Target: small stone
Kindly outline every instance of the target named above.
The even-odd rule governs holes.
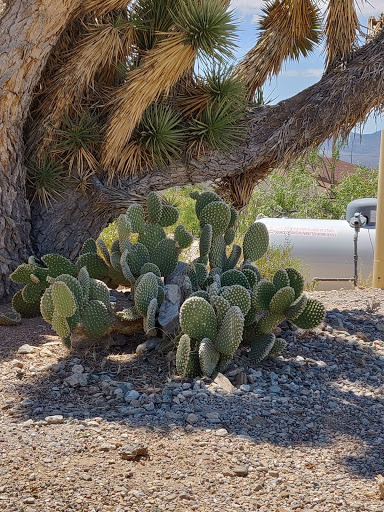
[[[219,437],[223,437],[227,435],[228,435],[228,431],[225,428],[221,428],[214,432],[215,435]]]
[[[84,367],[81,365],[77,364],[72,367],[72,373],[76,374],[80,374],[84,372]]]
[[[68,384],[69,386],[74,387],[79,387],[79,386],[83,387],[87,386],[88,382],[88,374],[82,373],[73,373],[73,374],[65,379],[64,382]]]
[[[280,386],[276,385],[274,385],[269,387],[269,391],[272,393],[280,393],[281,391],[281,390]]]
[[[276,477],[279,477],[279,472],[274,470],[270,470],[269,473],[270,476],[278,478]]]
[[[14,367],[21,368],[25,365],[24,364],[22,361],[15,359],[10,362],[11,367]]]
[[[214,381],[213,381],[216,385],[229,393],[233,393],[236,389],[229,380],[228,378],[221,373],[218,373]]]
[[[91,475],[87,474],[83,474],[85,475],[82,475],[82,479],[86,481],[92,481],[92,479]]]
[[[26,504],[34,504],[35,502],[35,498],[31,497],[29,497],[25,499],[24,502]]]
[[[249,471],[249,470],[248,466],[244,465],[239,465],[234,467],[233,471],[236,476],[245,477],[248,475]]]
[[[111,444],[107,443],[103,443],[103,444],[99,446],[99,450],[105,452],[111,451],[111,450],[115,449],[115,446]]]
[[[188,423],[192,423],[192,424],[197,422],[198,420],[198,416],[195,414],[191,413],[187,416],[186,420]]]
[[[134,460],[140,457],[147,457],[148,455],[148,447],[147,445],[137,444],[129,444],[131,445],[126,445],[121,448],[120,451],[121,458],[124,460]]]
[[[25,345],[20,346],[17,352],[20,354],[29,354],[34,352],[36,348],[28,344],[23,344]]]
[[[124,398],[127,403],[129,403],[133,401],[134,400],[138,399],[140,397],[140,393],[135,390],[132,390],[127,393],[126,394]]]
[[[249,392],[251,388],[250,385],[244,384],[243,383],[240,387],[240,390],[244,392]]]
[[[64,417],[61,415],[52,415],[54,416],[49,416],[45,417],[45,422],[46,420],[47,424],[60,424],[64,423]]]

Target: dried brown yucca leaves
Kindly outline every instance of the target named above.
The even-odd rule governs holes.
[[[83,0],[80,9],[80,14],[84,14],[88,13],[92,11],[96,14],[100,16],[117,9],[125,9],[131,2],[131,0]]]
[[[108,175],[109,184],[117,174],[120,177],[125,177],[139,173],[143,169],[148,169],[152,167],[152,162],[150,154],[146,150],[142,143],[136,140],[131,140],[124,148],[119,157],[115,168],[112,168],[111,172]]]
[[[47,92],[39,106],[38,115],[39,122],[34,122],[35,131],[30,134],[30,150],[38,150],[39,155],[44,152],[53,139],[55,130],[59,128],[64,115],[77,105],[83,102],[87,94],[94,92],[95,81],[99,72],[104,71],[103,81],[108,83],[108,79],[105,75],[106,68],[113,72],[115,66],[130,52],[135,38],[134,28],[128,23],[122,24],[116,23],[115,19],[94,24],[88,27],[88,32],[69,55],[66,61],[55,76],[47,86]]]
[[[244,77],[248,92],[248,99],[252,99],[257,89],[264,84],[269,75],[277,74],[280,70],[284,60],[288,58],[298,59],[300,55],[306,56],[313,46],[319,40],[320,30],[320,20],[317,8],[311,0],[275,0],[268,4],[264,11],[265,15],[262,19],[260,25],[261,35],[257,44],[246,56],[241,62],[237,72]]]
[[[186,45],[183,35],[175,33],[160,42],[158,46],[148,52],[143,59],[141,65],[130,73],[127,82],[119,88],[115,96],[113,110],[106,128],[105,139],[103,147],[103,164],[110,168],[118,166],[122,151],[132,135],[134,129],[140,121],[143,114],[150,103],[161,94],[166,95],[175,84],[183,73],[192,67],[196,56],[194,48],[190,45]]]
[[[341,60],[345,62],[348,58],[348,56],[352,50],[357,39],[357,35],[359,27],[359,23],[354,0],[330,0],[327,10],[327,17],[325,29],[326,39],[326,66],[330,66],[333,62]]]

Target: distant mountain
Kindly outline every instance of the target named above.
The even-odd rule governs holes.
[[[340,159],[344,161],[358,165],[359,164],[364,166],[376,168],[379,164],[380,146],[381,132],[377,130],[377,132],[370,134],[351,133],[348,139],[348,144],[344,145],[340,150]],[[332,142],[329,140],[321,146],[319,150],[324,151],[326,156],[331,156],[332,150]]]

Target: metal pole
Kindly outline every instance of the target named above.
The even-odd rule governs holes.
[[[360,226],[355,226],[354,241],[354,277],[353,282],[354,280],[354,285],[356,288],[358,281],[358,235],[360,230]]]
[[[377,205],[375,246],[373,272],[373,280],[372,287],[384,289],[384,130],[381,130],[380,162],[379,167],[379,179],[378,188]]]

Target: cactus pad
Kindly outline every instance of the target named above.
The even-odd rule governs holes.
[[[81,250],[80,249],[80,254],[91,253],[97,253],[97,246],[95,240],[92,238],[88,238],[84,243]]]
[[[305,307],[303,311],[294,321],[295,325],[303,329],[310,329],[315,327],[321,323],[324,319],[325,315],[325,310],[324,305],[315,299],[309,298]]]
[[[225,203],[221,201],[212,202],[205,206],[201,213],[200,220],[202,224],[210,224],[212,227],[213,236],[224,233],[225,232],[230,221],[230,209]]]
[[[158,222],[162,227],[166,227],[174,225],[177,221],[179,216],[179,213],[177,208],[171,205],[166,204],[162,204],[162,213],[160,218]]]
[[[49,276],[54,277],[54,278],[62,274],[68,274],[74,276],[76,276],[78,272],[75,265],[69,260],[61,255],[55,254],[45,254],[41,259],[48,269],[49,271]]]
[[[144,231],[146,225],[145,220],[145,215],[143,207],[139,204],[133,204],[129,206],[126,215],[130,222],[132,232],[136,233],[140,233]]]
[[[178,342],[178,346],[176,354],[176,368],[177,372],[180,376],[185,377],[187,373],[187,368],[190,356],[191,348],[191,342],[190,338],[187,334],[183,334]]]
[[[166,238],[165,230],[158,224],[149,224],[145,226],[144,231],[139,234],[138,241],[147,247],[148,251],[151,252],[158,244],[162,240]]]
[[[181,307],[179,317],[182,330],[192,338],[200,340],[207,337],[210,339],[215,339],[217,328],[217,322],[215,313],[213,307],[203,297],[189,297],[183,304]]]
[[[216,349],[214,344],[211,340],[207,338],[203,338],[200,344],[199,349],[199,361],[201,369],[204,376],[211,377],[215,370],[220,358],[220,353]]]
[[[248,281],[244,273],[237,269],[232,269],[224,272],[221,277],[221,285],[223,286],[240,285],[247,289],[251,289]]]
[[[161,272],[161,276],[167,276],[172,273],[176,266],[178,261],[178,250],[175,241],[171,239],[164,239],[155,248],[152,253],[152,262],[157,265]]]
[[[272,298],[276,292],[275,287],[272,282],[262,279],[255,287],[254,289],[255,303],[260,310],[268,309]]]
[[[268,231],[266,227],[263,223],[259,222],[254,222],[248,229],[244,237],[243,243],[243,247],[244,259],[252,261],[256,261],[262,257],[266,252],[268,248],[269,242],[269,236]]]
[[[221,296],[225,298],[232,306],[238,306],[242,312],[244,316],[247,314],[250,309],[251,305],[251,298],[250,294],[247,289],[240,285],[236,284],[228,287],[223,287],[221,291]]]
[[[284,287],[286,287],[290,286],[290,280],[287,272],[283,269],[280,269],[275,272],[272,281],[275,286],[276,290],[278,290]]]
[[[108,331],[112,324],[111,318],[107,308],[104,303],[98,300],[90,300],[85,306],[82,313],[82,321],[87,337],[92,340],[97,340],[103,337]]]
[[[294,302],[295,298],[295,293],[292,287],[287,286],[278,290],[275,295],[271,299],[269,307],[270,311],[278,313],[285,313],[286,309]]]
[[[190,246],[193,240],[193,235],[188,231],[186,229],[184,225],[180,224],[175,228],[174,237],[175,240],[179,249],[184,249]]]
[[[161,218],[162,212],[162,202],[160,196],[155,192],[150,192],[147,197],[147,201],[148,219],[151,224],[157,224]]]
[[[303,292],[304,288],[304,279],[301,273],[296,269],[292,267],[289,267],[285,269],[289,277],[290,282],[289,286],[291,286],[295,291],[295,297],[296,299],[300,297],[300,296]]]
[[[223,320],[215,340],[215,348],[222,354],[232,356],[240,344],[242,337],[244,325],[244,317],[240,309],[236,306],[232,306],[227,312]]]
[[[79,257],[76,263],[76,270],[75,275],[77,275],[81,268],[85,266],[91,278],[102,279],[107,275],[108,271],[108,267],[102,258],[97,254],[91,253],[87,253],[79,256]],[[68,272],[60,272],[60,274],[71,274]]]
[[[252,363],[256,364],[260,362],[266,358],[269,354],[273,347],[275,342],[275,335],[272,333],[268,333],[256,337],[252,340],[251,345],[251,350],[249,354],[249,357]]]

